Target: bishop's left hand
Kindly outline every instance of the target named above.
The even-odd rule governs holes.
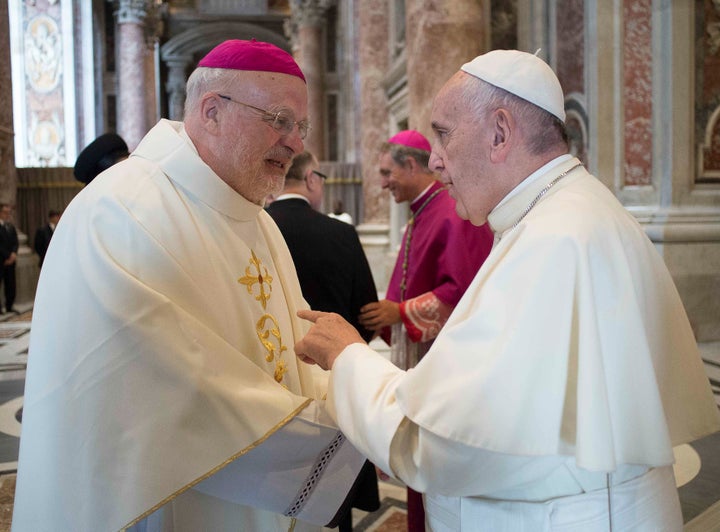
[[[308,310],[301,310],[297,312],[298,317],[311,321],[313,325],[307,335],[295,344],[295,352],[300,359],[309,364],[315,363],[326,370],[331,369],[336,358],[348,345],[364,341],[356,329],[346,321],[339,314]]]

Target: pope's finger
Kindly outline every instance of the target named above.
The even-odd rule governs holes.
[[[310,364],[317,364],[314,359],[311,358],[301,353],[298,353],[297,356],[299,359],[305,363]]]
[[[297,315],[299,318],[307,320],[315,323],[319,318],[328,313],[323,312],[319,311],[309,310],[298,310]]]

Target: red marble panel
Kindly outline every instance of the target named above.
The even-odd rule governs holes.
[[[652,81],[651,18],[652,0],[624,0],[623,11],[624,44],[623,51],[624,79],[624,137],[625,145],[624,178],[625,185],[650,185],[652,181],[652,131],[651,127],[652,109]]]
[[[711,145],[704,148],[703,170],[707,172],[714,172],[712,173],[720,172],[720,120],[715,122],[711,137]]]
[[[584,0],[558,0],[556,6],[556,24],[557,74],[566,95],[571,92],[584,94],[585,90],[584,79],[584,59],[585,55],[584,48]],[[547,56],[541,52],[541,56]]]
[[[720,120],[710,124],[713,115],[720,104],[720,5],[717,1],[709,0],[704,0],[702,9],[696,11],[697,20],[696,25],[698,33],[696,37],[697,46],[696,78],[697,82],[696,113],[696,122],[697,142],[705,143],[707,128],[712,128],[709,145],[704,145],[702,164],[698,169],[697,181],[720,181],[717,174],[720,169]]]

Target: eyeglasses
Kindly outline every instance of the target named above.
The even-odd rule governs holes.
[[[309,121],[295,121],[293,115],[287,111],[283,110],[274,113],[245,103],[233,99],[227,95],[218,94],[219,97],[234,103],[250,108],[263,114],[263,121],[267,122],[273,129],[282,135],[287,135],[291,134],[296,124],[298,128],[298,133],[301,139],[305,139],[310,129]]]
[[[316,170],[313,170],[312,173],[313,173],[319,177],[324,181],[325,180],[327,180],[327,175],[324,174]]]

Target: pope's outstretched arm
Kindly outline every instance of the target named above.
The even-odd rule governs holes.
[[[311,364],[315,363],[332,372],[329,382],[327,401],[328,412],[355,447],[381,469],[421,492],[432,491],[451,496],[480,495],[525,484],[543,477],[562,463],[563,457],[548,457],[541,459],[495,453],[464,445],[425,430],[406,416],[402,405],[398,398],[397,390],[407,373],[367,346],[354,328],[338,315],[316,311],[299,310],[297,316],[314,323],[307,335],[295,344],[295,351],[302,360]],[[437,375],[440,383],[443,376]]]

